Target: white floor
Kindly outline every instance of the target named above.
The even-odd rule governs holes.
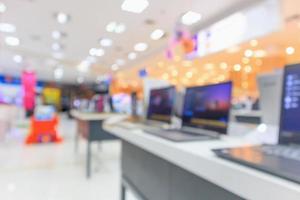
[[[74,151],[74,144],[73,140],[76,128],[75,122],[62,118],[62,122],[59,129],[64,138],[63,144],[46,144],[29,146],[25,146],[23,143],[25,128],[16,128],[5,141],[0,142],[0,199],[3,200],[118,200],[120,192],[120,142],[116,141],[103,143],[101,150],[96,143],[93,147],[92,177],[88,181],[85,176],[85,157],[86,142],[81,139],[79,151],[76,155]],[[127,199],[134,199],[130,193]]]

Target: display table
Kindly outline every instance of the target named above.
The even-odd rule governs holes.
[[[176,143],[145,133],[137,127],[135,128],[127,122],[124,124],[120,123],[113,125],[104,125],[104,129],[122,140],[122,199],[124,199],[125,193],[125,188],[130,188],[142,199],[178,200],[213,199],[247,199],[264,200],[268,199],[277,200],[287,199],[292,200],[300,200],[300,185],[260,171],[228,161],[219,158],[215,156],[211,149],[219,148],[232,147],[249,144],[246,140],[239,137],[233,137],[223,136],[221,140],[207,141],[200,141],[181,143]]]
[[[77,152],[78,148],[79,136],[87,140],[86,163],[86,175],[88,179],[91,175],[91,143],[94,142],[100,142],[104,140],[113,140],[117,139],[117,137],[113,135],[108,133],[104,130],[102,126],[104,121],[108,119],[117,115],[118,114],[104,113],[92,113],[82,112],[74,110],[73,111],[72,109],[71,114],[77,121],[77,130],[78,128],[75,138],[75,152]]]

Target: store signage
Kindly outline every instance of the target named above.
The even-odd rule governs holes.
[[[280,5],[278,0],[267,0],[251,8],[235,13],[203,30],[198,33],[197,43],[198,42],[197,48],[198,56],[202,57],[209,54],[218,52],[254,38],[260,37],[271,33],[279,29],[282,25],[281,20]]]

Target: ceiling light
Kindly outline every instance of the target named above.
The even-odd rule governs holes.
[[[181,22],[186,25],[191,25],[196,23],[200,21],[202,17],[200,14],[192,11],[188,11],[188,12],[184,14],[181,18]]]
[[[24,58],[20,55],[15,55],[13,58],[14,62],[19,63],[17,64],[22,63],[23,59]]]
[[[79,83],[80,84],[84,82],[84,77],[80,77],[82,76],[78,77],[77,78],[77,83]]]
[[[57,31],[52,31],[52,38],[57,40],[62,38],[62,37],[66,36],[66,34],[60,31],[59,31],[55,30]]]
[[[111,23],[107,24],[106,29],[107,32],[114,32],[116,28],[117,24],[116,22],[109,22]]]
[[[65,24],[70,20],[70,16],[67,14],[62,12],[58,12],[60,13],[57,13],[56,18],[57,22],[61,24]]]
[[[100,45],[104,47],[108,47],[112,45],[112,40],[108,38],[102,38],[100,41]]]
[[[137,56],[138,55],[134,52],[132,52],[128,54],[128,59],[131,60],[135,60]]]
[[[106,29],[107,32],[112,32],[119,33],[119,34],[124,32],[126,28],[125,24],[121,23],[117,24],[119,23],[112,21],[114,22],[109,22],[111,23],[107,24]]]
[[[135,13],[141,13],[148,7],[149,3],[147,0],[124,0],[124,2],[122,4],[121,9],[124,11]]]
[[[286,54],[291,55],[295,53],[295,48],[290,46],[291,47],[287,47],[286,50]]]
[[[244,52],[245,57],[249,57],[248,58],[253,56],[253,51],[249,49]]]
[[[160,39],[164,36],[165,32],[164,31],[160,29],[157,29],[153,31],[150,36],[151,38],[151,39],[155,40],[159,40]]]
[[[53,43],[52,46],[52,50],[57,51],[63,50],[61,49],[63,48],[61,44],[57,43]]]
[[[145,51],[148,47],[149,46],[145,43],[138,43],[134,46],[134,50],[137,51],[142,52],[140,51]]]
[[[125,64],[125,61],[122,59],[117,59],[116,62],[117,65],[121,66]]]
[[[249,58],[245,57],[242,58],[242,63],[245,64],[249,64],[250,60]]]
[[[91,48],[89,51],[89,53],[91,56],[95,56],[100,57],[104,55],[105,51],[102,49],[100,48],[96,49],[98,48]]]
[[[246,73],[250,73],[252,71],[252,67],[249,65],[245,66],[245,69],[244,69]]]
[[[0,3],[0,13],[4,13],[5,12],[7,8],[5,4],[1,2]]]
[[[86,60],[84,60],[77,66],[77,70],[80,72],[85,73],[89,71],[90,66],[90,62]]]
[[[122,24],[118,24],[115,29],[115,33],[123,33],[125,31],[126,27],[125,25],[121,23]]]
[[[190,71],[185,74],[187,78],[192,78],[193,74],[194,73]]]
[[[5,39],[5,43],[9,46],[16,46],[20,45],[20,39],[16,37],[11,36],[7,36]]]
[[[233,67],[234,71],[238,71],[237,72],[241,70],[241,65],[239,64],[235,64]]]
[[[16,32],[16,28],[13,24],[5,23],[0,23],[0,32],[8,33],[12,33]]]
[[[116,64],[113,64],[111,67],[111,68],[113,71],[117,71],[119,68],[120,67]]]
[[[64,71],[62,67],[59,67],[55,69],[54,72],[54,78],[57,80],[61,79],[63,77]]]

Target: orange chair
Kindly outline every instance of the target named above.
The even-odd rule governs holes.
[[[62,142],[62,138],[58,135],[57,130],[57,126],[59,122],[59,118],[55,115],[52,120],[38,120],[33,117],[31,119],[31,125],[29,134],[26,139],[25,143],[28,144],[43,143],[47,143],[52,142],[57,143]]]

